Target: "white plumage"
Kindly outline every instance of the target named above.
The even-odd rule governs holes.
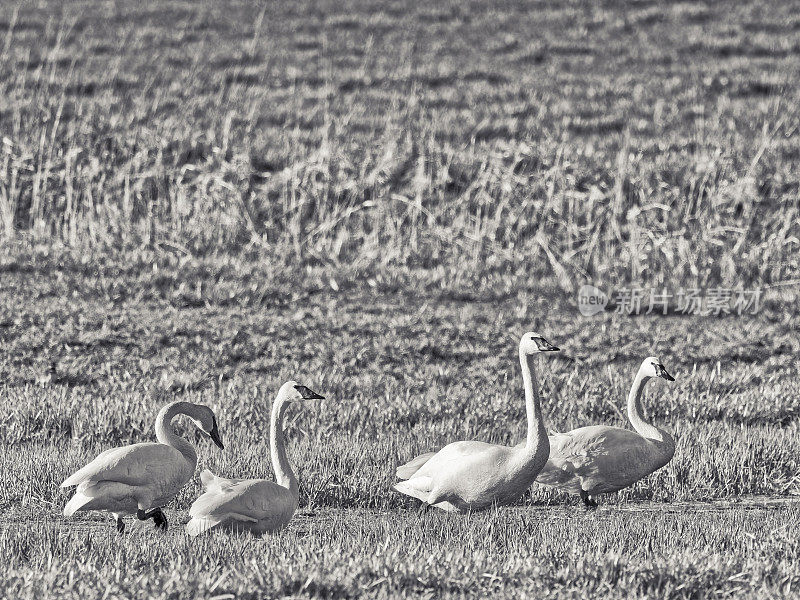
[[[533,364],[534,357],[537,353],[558,350],[537,333],[527,333],[521,338],[519,351],[525,390],[528,434],[526,443],[513,448],[477,441],[463,441],[451,443],[435,453],[426,453],[397,468],[397,477],[404,480],[394,486],[395,490],[447,511],[473,511],[487,508],[493,504],[508,504],[517,499],[532,483],[548,459],[549,445],[542,417]]]
[[[261,479],[228,479],[214,475],[210,470],[204,470],[200,476],[205,492],[196,499],[190,510],[191,519],[185,528],[189,535],[196,536],[217,527],[246,530],[256,533],[270,532],[282,528],[290,521],[298,506],[299,494],[298,483],[286,456],[283,428],[283,416],[288,403],[297,400],[323,399],[323,397],[307,388],[290,381],[281,386],[273,405],[270,427],[270,441],[272,462],[277,482]]]
[[[648,357],[641,363],[628,398],[628,416],[635,431],[602,425],[582,427],[566,433],[558,433],[550,436],[550,457],[536,480],[540,484],[555,487],[571,493],[579,494],[587,506],[596,506],[594,495],[614,492],[629,486],[667,464],[674,456],[675,444],[669,433],[644,422],[642,418],[641,399],[645,385],[650,378],[661,377],[670,381],[674,380],[656,357]]]
[[[258,533],[274,531],[288,524],[297,508],[298,496],[289,489],[269,480],[259,479],[228,479],[216,476],[210,470],[204,470],[201,475],[205,491],[193,504],[189,513],[192,518],[186,526],[186,530],[190,535],[195,536],[222,524],[249,530]]]
[[[167,523],[161,508],[177,494],[194,473],[197,457],[192,445],[172,431],[171,421],[178,413],[190,416],[200,428],[210,435],[213,441],[222,449],[222,445],[214,414],[208,407],[186,402],[175,402],[164,407],[156,418],[156,435],[159,443],[146,442],[112,449],[103,452],[88,464],[69,477],[61,484],[62,488],[77,486],[77,490],[64,509],[64,515],[68,517],[79,511],[98,510],[111,512],[115,517],[118,531],[124,531],[123,514],[136,514],[141,520],[153,518],[157,527],[166,529]]]

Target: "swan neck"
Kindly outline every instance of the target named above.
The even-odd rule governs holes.
[[[172,421],[175,416],[182,414],[190,416],[194,415],[194,405],[187,402],[174,402],[161,409],[156,419],[155,426],[156,435],[157,439],[160,443],[168,445],[178,450],[192,465],[192,471],[197,464],[197,455],[193,446],[186,440],[182,437],[176,434],[172,426]]]
[[[654,426],[645,422],[642,416],[643,412],[642,405],[642,398],[645,386],[650,377],[645,375],[641,368],[636,377],[629,393],[627,405],[628,416],[632,426],[640,435],[646,438],[658,441],[663,441],[662,433]]]
[[[524,386],[528,427],[526,442],[526,452],[536,452],[540,439],[546,437],[546,431],[543,420],[534,365],[534,356],[526,353],[520,352],[520,357]]]
[[[294,496],[298,496],[298,482],[287,458],[283,425],[285,411],[289,402],[279,397],[274,403],[271,417],[270,430],[270,439],[271,459],[276,478],[278,484],[288,489]]]

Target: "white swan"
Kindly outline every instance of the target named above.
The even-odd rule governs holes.
[[[451,443],[435,453],[424,454],[397,469],[397,478],[406,479],[393,486],[396,491],[419,499],[427,506],[432,505],[447,511],[471,511],[485,509],[494,503],[507,504],[517,499],[533,482],[548,459],[549,445],[543,421],[534,369],[534,356],[539,353],[559,350],[537,333],[527,333],[521,337],[519,351],[524,385],[528,426],[527,442],[514,448],[477,441],[463,441]]]
[[[214,413],[207,406],[185,402],[174,402],[163,407],[156,418],[155,427],[158,443],[147,442],[130,445],[105,451],[88,464],[61,483],[61,488],[78,486],[76,492],[64,508],[64,515],[68,517],[79,511],[98,510],[111,512],[115,516],[117,529],[121,533],[125,530],[122,514],[136,514],[139,520],[153,519],[156,527],[166,531],[168,523],[161,509],[191,478],[195,471],[197,456],[192,445],[173,431],[171,421],[176,415],[183,414],[189,416],[201,430],[207,433],[218,447],[223,448]]]
[[[324,397],[293,381],[289,381],[281,387],[273,404],[270,426],[270,446],[272,463],[277,482],[263,479],[228,479],[217,476],[205,469],[200,475],[205,492],[194,501],[189,513],[192,518],[186,525],[188,535],[196,536],[218,526],[234,529],[248,530],[254,533],[274,532],[288,523],[298,507],[299,495],[298,481],[287,459],[283,427],[283,419],[285,410],[290,402],[300,400],[324,399]]]
[[[629,486],[664,466],[672,459],[675,449],[675,442],[668,432],[644,422],[642,415],[641,399],[645,385],[650,378],[660,377],[670,381],[675,381],[656,357],[648,357],[641,364],[628,397],[627,406],[629,420],[635,431],[609,426],[587,426],[565,433],[550,435],[550,456],[546,465],[536,479],[538,483],[580,495],[585,505],[589,507],[597,506],[594,495],[614,492]]]

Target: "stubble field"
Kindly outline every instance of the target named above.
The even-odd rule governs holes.
[[[420,281],[406,280],[395,289],[353,285],[335,292],[304,278],[228,266],[203,270],[162,268],[140,274],[43,259],[5,262],[2,316],[3,440],[0,546],[10,565],[2,595],[20,597],[72,592],[93,597],[139,593],[164,597],[233,593],[240,597],[269,597],[292,593],[334,597],[408,595],[446,596],[553,592],[688,597],[759,591],[766,597],[798,586],[797,495],[800,490],[796,317],[785,317],[784,304],[771,302],[751,318],[579,316],[558,289],[525,290],[524,281],[501,291],[476,293],[468,288],[428,289]],[[646,397],[651,418],[675,432],[677,456],[667,467],[589,513],[567,496],[535,488],[515,507],[467,517],[433,513],[418,515],[416,505],[390,490],[397,463],[458,438],[512,444],[524,437],[524,410],[514,335],[535,327],[564,349],[560,355],[540,359],[538,372],[548,426],[559,431],[588,423],[623,424],[624,398],[641,357],[657,354],[677,380],[651,383]],[[289,453],[301,480],[301,514],[285,532],[260,539],[223,535],[191,541],[180,529],[200,484],[194,479],[167,509],[173,527],[165,536],[135,523],[124,537],[116,536],[111,519],[91,516],[65,521],[59,514],[67,496],[56,486],[65,476],[106,447],[152,438],[152,421],[160,405],[174,396],[207,403],[216,408],[226,448],[223,453],[199,437],[200,466],[231,475],[269,476],[267,429],[270,402],[280,383],[291,377],[324,393],[326,400],[291,409],[288,424]],[[203,297],[177,295],[183,283],[202,281]],[[117,299],[111,291],[122,282],[134,299]],[[254,279],[270,283],[251,296],[247,290]]]
[[[324,597],[585,595],[691,597],[792,594],[800,586],[797,495],[800,491],[800,400],[797,298],[800,23],[793,3],[667,3],[543,4],[298,3],[282,8],[270,4],[61,2],[3,4],[0,14],[0,342],[0,482],[0,550],[7,573],[0,581],[2,597]],[[649,416],[675,433],[678,450],[669,466],[589,512],[557,492],[534,488],[516,506],[469,516],[417,512],[416,504],[390,491],[396,464],[459,438],[514,444],[524,436],[524,407],[515,347],[520,333],[536,329],[564,350],[536,363],[548,427],[559,431],[590,423],[623,424],[624,398],[641,358],[657,354],[677,380],[652,382],[646,391]],[[160,405],[177,397],[209,403],[217,412],[226,450],[197,438],[201,466],[232,476],[270,476],[266,430],[272,396],[291,377],[328,397],[289,412],[289,454],[301,481],[301,512],[286,531],[259,539],[221,534],[191,541],[180,528],[200,485],[195,478],[166,510],[172,527],[165,535],[136,523],[121,537],[102,515],[63,520],[63,478],[108,446],[153,439],[152,421]],[[584,280],[606,285],[763,287],[766,296],[758,315],[724,317],[577,315],[573,290]]]

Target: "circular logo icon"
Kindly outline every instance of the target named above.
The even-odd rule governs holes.
[[[582,285],[578,292],[577,304],[579,312],[584,316],[592,316],[603,311],[608,303],[608,296],[600,289],[592,285]]]

